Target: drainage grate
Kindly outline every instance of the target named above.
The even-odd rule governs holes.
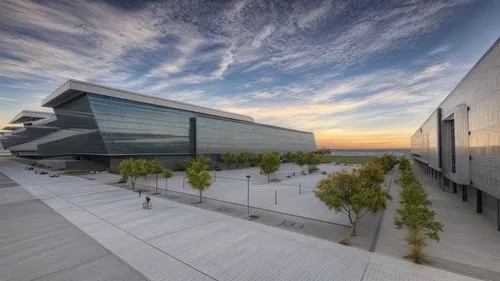
[[[293,229],[298,230],[302,229],[304,226],[305,225],[297,222],[292,221],[284,220],[279,225],[284,227]]]

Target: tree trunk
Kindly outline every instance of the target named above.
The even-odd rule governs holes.
[[[132,190],[135,191],[135,178],[133,177],[131,178]]]
[[[166,184],[165,188],[166,186],[165,195],[167,195],[168,184],[168,180],[166,177]]]
[[[351,229],[351,236],[355,236],[357,235],[356,230],[358,222],[357,218],[356,220],[354,220],[351,224],[352,228]]]
[[[155,189],[155,193],[157,193],[158,185],[158,174],[156,174],[156,182]]]
[[[268,176],[268,183],[270,183],[270,174],[266,175]]]
[[[199,203],[203,202],[202,201],[202,190],[199,190]]]

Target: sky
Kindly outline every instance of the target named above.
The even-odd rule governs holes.
[[[149,95],[171,99],[252,116],[257,122],[314,132],[318,147],[343,148],[407,148],[412,134],[500,35],[500,0],[426,0],[282,1],[261,0],[215,1],[190,0],[178,1],[45,1],[1,0],[0,8],[0,127],[23,109],[40,110],[41,100],[68,79],[82,80]]]

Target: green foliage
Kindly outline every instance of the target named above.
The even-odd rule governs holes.
[[[147,165],[150,174],[158,174],[162,173],[163,169],[163,167],[159,161],[157,160],[149,160],[147,161]]]
[[[261,156],[260,169],[262,173],[267,175],[268,177],[268,184],[270,181],[270,175],[275,172],[279,170],[280,164],[280,154],[277,152],[268,152],[261,154]]]
[[[331,150],[327,148],[319,148],[316,152],[317,154],[322,155],[329,155],[331,154]]]
[[[253,153],[249,153],[249,163],[251,167],[255,167],[255,166],[259,165],[260,161],[260,155],[258,154]]]
[[[156,176],[155,193],[157,193],[158,185],[158,175],[163,172],[163,167],[159,161],[154,159],[152,160],[148,160],[147,163],[148,174],[155,174]]]
[[[172,171],[168,169],[164,169],[162,172],[162,176],[166,179],[168,179],[172,177],[173,175]]]
[[[395,156],[388,154],[384,154],[383,156],[374,158],[371,162],[377,163],[381,167],[384,172],[384,174],[386,174],[397,164],[397,160]]]
[[[403,187],[407,185],[409,185],[415,182],[418,182],[418,180],[414,174],[411,170],[405,170],[401,172],[400,173],[400,174],[397,181],[398,184]]]
[[[293,152],[286,152],[284,157],[287,161],[292,162],[294,162],[295,153]]]
[[[308,160],[308,155],[305,153],[301,151],[299,151],[294,154],[294,159],[293,159],[295,163],[296,164],[301,167],[307,164]]]
[[[402,172],[408,170],[412,169],[411,168],[409,160],[407,159],[403,156],[402,156],[399,161],[399,170]]]
[[[314,192],[316,197],[329,208],[346,215],[351,223],[351,235],[355,237],[357,226],[361,218],[367,213],[375,214],[387,207],[388,201],[391,197],[386,189],[381,186],[380,182],[371,182],[366,177],[370,171],[361,169],[362,170],[347,171],[343,171],[335,173],[330,173],[327,178],[320,181],[317,185],[317,190]]]
[[[239,161],[238,154],[236,153],[232,153],[230,154],[231,156],[231,160],[230,158],[231,162],[229,162],[235,165],[238,165]]]
[[[168,179],[172,177],[173,175],[172,171],[168,169],[164,169],[162,172],[162,176],[165,178],[166,182],[165,195],[167,194],[168,186]]]
[[[122,176],[128,176],[131,180],[132,189],[135,190],[135,186],[137,178],[141,176],[147,176],[149,173],[149,166],[147,161],[143,159],[137,159],[131,158],[125,160],[121,162],[118,168],[119,171]]]
[[[379,186],[384,182],[385,176],[384,172],[380,166],[375,162],[371,161],[366,164],[363,168],[358,171],[360,175],[360,177],[362,181],[363,186],[368,187],[372,185],[373,186]]]
[[[181,161],[179,165],[180,165],[181,170],[186,170],[190,167],[191,163],[191,161],[187,159],[185,159]]]
[[[435,220],[435,212],[430,209],[429,205],[407,204],[403,204],[401,208],[397,209],[394,221],[395,224],[398,229],[406,229],[409,233],[410,238],[414,233],[419,234],[423,234],[427,238],[434,240],[439,241],[440,239],[439,233],[443,231],[443,224]],[[409,242],[411,243],[411,239]]]
[[[364,164],[373,159],[375,158],[371,156],[359,156],[339,155],[333,155],[329,156],[325,155],[323,157],[324,161],[327,159],[329,159],[328,163],[332,163],[332,162],[336,163],[355,164]]]
[[[211,177],[208,171],[207,171],[209,167],[207,159],[202,156],[198,156],[191,164],[187,171],[186,176],[191,187],[199,191],[200,201],[198,202],[202,202],[202,194],[204,190],[208,189],[211,185]]]
[[[400,208],[396,210],[394,221],[396,228],[400,229],[404,229],[408,232],[406,239],[409,245],[408,256],[416,262],[421,263],[425,261],[425,256],[423,250],[427,244],[425,240],[429,239],[439,241],[440,239],[440,234],[444,229],[443,224],[435,219],[436,214],[431,208],[431,202],[427,199],[427,195],[421,183],[412,172],[410,164],[408,160],[402,157],[400,161],[400,175],[398,179],[398,183],[401,187],[400,192]]]
[[[318,170],[317,165],[321,163],[321,156],[315,153],[310,152],[310,153],[305,154],[306,163],[308,168],[309,174]]]
[[[250,155],[249,153],[244,151],[245,152],[239,152],[241,153],[237,154],[238,164],[242,165],[243,166],[248,166],[250,161]]]
[[[221,155],[221,159],[224,164],[226,164],[227,168],[228,170],[229,168],[230,163],[231,165],[232,159],[232,154],[230,153],[224,153]]]

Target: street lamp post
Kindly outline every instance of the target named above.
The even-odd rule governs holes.
[[[252,176],[248,175],[246,176],[247,180],[247,215],[249,215],[249,181],[251,177]]]

